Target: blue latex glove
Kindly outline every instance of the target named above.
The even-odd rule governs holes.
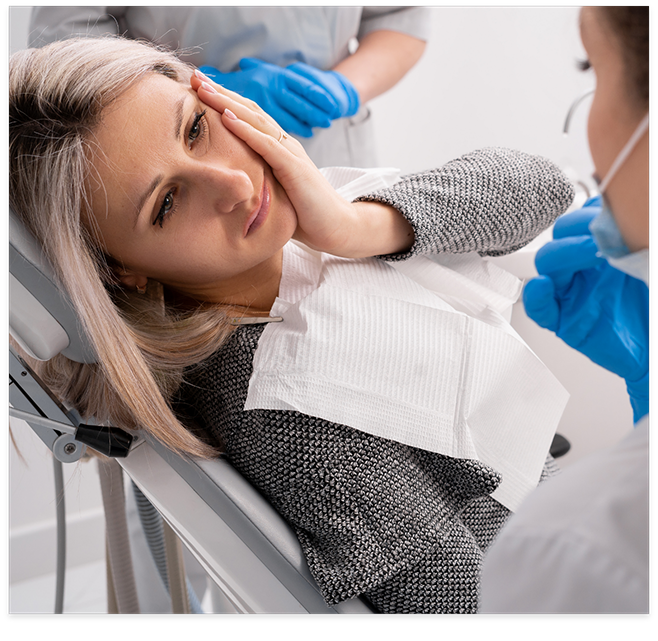
[[[219,84],[254,101],[267,113],[274,118],[284,130],[302,137],[313,137],[312,127],[329,127],[337,107],[334,99],[326,90],[315,82],[282,67],[251,58],[243,58],[240,62],[240,71],[223,73],[210,66],[201,66],[200,71]]]
[[[332,119],[353,116],[358,112],[360,105],[360,99],[357,91],[349,80],[343,75],[338,72],[332,71],[324,71],[304,63],[300,62],[289,65],[287,69],[316,83],[331,95],[336,104],[336,111],[331,115]]]
[[[548,243],[537,252],[535,263],[540,276],[529,281],[524,288],[523,299],[527,315],[541,326],[554,332],[569,345],[603,367],[625,379],[633,408],[635,422],[648,413],[649,393],[649,291],[646,284],[614,268],[600,255],[589,230],[589,223],[600,211],[600,200],[587,201],[583,208],[558,219],[554,227],[554,240]]]

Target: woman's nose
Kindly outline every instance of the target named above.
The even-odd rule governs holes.
[[[255,192],[257,188],[252,182],[250,178],[243,170],[217,166],[207,166],[199,173],[199,188],[205,191],[213,209],[218,213],[223,214],[231,213],[241,205],[250,201],[256,201],[259,195]]]

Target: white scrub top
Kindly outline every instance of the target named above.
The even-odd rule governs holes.
[[[167,7],[142,6],[106,7],[77,7],[45,6],[33,8],[30,29],[30,46],[40,46],[57,39],[75,34],[121,33],[133,38],[142,38],[176,49],[189,49],[189,55],[180,57],[196,66],[210,65],[224,72],[237,71],[240,58],[253,57],[282,66],[301,61],[321,69],[330,69],[349,55],[349,44],[352,38],[360,38],[373,31],[384,29],[402,32],[423,40],[428,40],[430,25],[429,9],[422,7]],[[317,166],[340,166],[369,167],[376,166],[374,139],[368,108],[364,105],[355,116],[334,121],[330,129],[317,129],[313,138],[300,140]]]
[[[632,433],[615,446],[592,455],[568,468],[542,485],[527,499],[501,532],[485,558],[482,575],[480,605],[480,613],[649,613],[649,420],[647,416],[639,422]]]

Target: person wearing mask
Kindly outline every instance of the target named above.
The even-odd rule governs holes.
[[[557,219],[553,239],[536,254],[538,277],[528,282],[523,295],[529,317],[601,366],[625,378],[636,426],[617,446],[592,454],[545,483],[529,496],[497,537],[484,560],[479,608],[480,613],[647,613],[649,572],[648,484],[649,456],[649,132],[649,7],[584,7],[580,13],[580,32],[589,59],[581,66],[596,73],[596,86],[588,123],[588,139],[601,197],[588,201],[582,209]]]

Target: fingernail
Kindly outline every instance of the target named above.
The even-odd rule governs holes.
[[[196,77],[202,80],[209,80],[209,78],[198,69],[195,69],[194,73]]]
[[[206,82],[202,82],[201,87],[205,90],[211,93],[217,93],[215,89],[210,85]]]
[[[238,119],[236,115],[233,112],[226,108],[223,113],[227,116],[227,118],[234,120],[236,120]]]

